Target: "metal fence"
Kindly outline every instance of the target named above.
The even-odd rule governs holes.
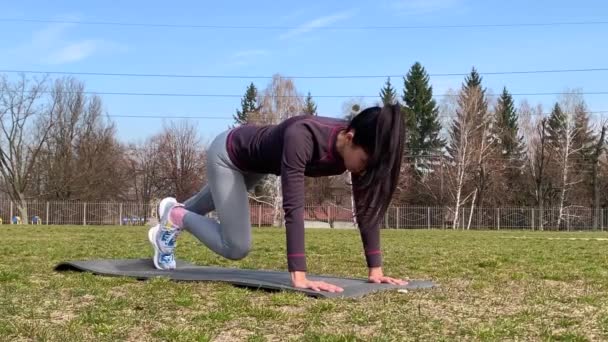
[[[452,207],[429,207],[393,206],[388,209],[381,226],[388,229],[474,229],[488,229],[553,230],[566,231],[589,230],[608,230],[608,209],[603,208],[596,210],[591,208],[573,207],[564,208],[560,214],[559,208],[548,208],[542,209],[526,207],[492,208],[459,208],[458,219],[454,224],[455,213]],[[93,203],[73,202],[26,202],[27,218],[21,217],[16,205],[9,201],[0,201],[0,224],[86,225],[146,225],[157,221],[155,203],[150,204],[130,202],[119,203],[113,202],[97,202]],[[352,209],[334,205],[306,205],[304,212],[305,227],[354,228]],[[250,208],[250,217],[252,225],[261,227],[274,225],[274,209],[271,205],[251,203]],[[217,217],[215,213],[209,213],[209,217]]]

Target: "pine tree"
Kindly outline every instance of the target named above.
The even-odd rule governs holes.
[[[555,103],[554,107],[549,117],[547,126],[548,144],[554,148],[557,148],[562,140],[565,139],[567,120],[566,113],[564,113],[559,104]]]
[[[574,111],[574,127],[573,148],[576,152],[573,156],[573,167],[575,174],[579,175],[582,182],[573,190],[573,196],[580,205],[590,206],[594,206],[594,192],[596,179],[594,178],[597,173],[594,167],[599,163],[596,157],[596,153],[599,136],[594,133],[589,124],[589,116],[584,103],[582,102],[575,106]]]
[[[233,115],[234,121],[236,126],[248,123],[250,119],[250,115],[258,111],[259,107],[257,103],[257,89],[252,82],[247,88],[246,92],[244,96],[241,100],[241,109],[239,110],[237,109],[236,115]]]
[[[421,163],[428,164],[428,158],[420,156],[436,155],[447,143],[439,135],[442,128],[438,118],[438,108],[436,102],[433,98],[433,92],[429,77],[424,68],[419,62],[415,62],[404,79],[404,92],[402,98],[404,102],[403,110],[405,115],[408,134],[406,145],[408,152],[412,157],[412,161],[417,169]],[[428,165],[422,167],[428,169]]]
[[[593,153],[595,143],[597,138],[593,132],[589,125],[589,116],[584,104],[585,103],[581,103],[576,106],[574,116],[574,127],[575,131],[574,144],[574,149],[578,150],[579,155],[581,160],[588,162],[592,159],[591,157]]]
[[[487,101],[485,97],[485,93],[486,89],[481,86],[482,78],[474,67],[470,74],[466,76],[458,98],[458,108],[456,111],[456,116],[450,129],[450,143],[447,147],[448,154],[453,158],[454,144],[460,142],[461,127],[461,123],[465,123],[474,128],[473,131],[482,132],[483,126],[488,124],[487,111]],[[474,140],[479,137],[473,136]]]
[[[304,109],[304,113],[308,115],[317,115],[317,106],[314,101],[312,97],[310,92],[308,92],[308,94],[305,100]]]
[[[524,180],[522,176],[522,170],[525,164],[525,149],[523,141],[523,136],[519,136],[518,114],[515,108],[513,99],[511,95],[505,87],[496,104],[495,111],[494,123],[491,130],[491,140],[494,145],[495,169],[494,177],[495,189],[498,193],[505,194],[496,198],[495,205],[515,204],[519,204],[525,199],[524,195],[525,191],[523,187]]]
[[[485,91],[481,84],[482,79],[474,67],[470,74],[466,77],[458,98],[458,104],[456,112],[456,117],[450,130],[450,136],[451,140],[447,150],[452,162],[461,163],[464,161],[458,159],[463,157],[461,152],[463,148],[462,143],[466,141],[467,146],[466,150],[472,154],[465,158],[474,160],[474,170],[469,171],[475,174],[474,179],[475,191],[471,200],[478,206],[483,206],[486,192],[490,183],[491,172],[489,162],[489,156],[493,153],[493,149],[489,127],[490,121],[488,115],[488,106]]]
[[[382,100],[382,103],[385,105],[389,104],[390,105],[394,104],[397,102],[397,98],[396,91],[393,87],[390,80],[390,77],[388,77],[384,86],[381,90],[380,92],[380,96]]]
[[[492,130],[492,137],[497,146],[499,153],[502,158],[513,159],[519,159],[523,156],[524,152],[523,136],[519,136],[518,115],[515,109],[514,102],[512,96],[505,87],[497,103],[495,114],[495,121]]]

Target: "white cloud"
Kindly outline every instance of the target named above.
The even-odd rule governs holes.
[[[279,39],[285,39],[293,37],[299,35],[321,28],[329,26],[337,22],[345,20],[351,18],[355,13],[354,9],[345,11],[326,16],[320,17],[305,23],[280,35]]]
[[[99,39],[77,39],[75,40],[67,38],[70,32],[77,24],[51,24],[40,30],[33,32],[30,40],[10,50],[8,54],[20,59],[22,61],[52,64],[62,64],[71,63],[83,60],[98,53],[111,51],[124,50],[120,45],[107,41]]]
[[[391,8],[399,12],[411,14],[425,14],[442,11],[455,8],[461,5],[462,0],[393,0],[390,4]]]
[[[241,50],[234,53],[228,57],[225,61],[224,65],[232,67],[238,67],[243,66],[250,65],[256,62],[259,58],[264,57],[271,55],[271,53],[269,50],[261,49],[249,49],[247,50]]]
[[[86,40],[82,41],[76,42],[65,46],[52,53],[49,57],[49,62],[56,64],[61,64],[75,62],[82,60],[92,55],[96,52],[100,50],[104,45],[102,41],[92,40]]]

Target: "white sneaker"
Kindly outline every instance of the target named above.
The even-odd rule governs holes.
[[[176,241],[182,229],[173,225],[169,219],[170,210],[176,206],[184,206],[177,203],[176,199],[172,197],[166,197],[159,204],[158,212],[159,218],[159,224],[156,225],[149,230],[149,239],[155,251],[154,258],[155,267],[159,269],[175,269],[175,255]]]
[[[159,225],[155,225],[150,229],[148,234],[149,240],[153,247],[154,251],[154,255],[153,259],[154,265],[157,269],[162,270],[170,270],[176,268],[176,264],[174,254],[172,250],[170,253],[163,253],[158,243],[158,236],[161,230]]]

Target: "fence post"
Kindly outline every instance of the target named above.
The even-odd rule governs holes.
[[[46,202],[46,221],[45,221],[48,226],[49,224],[49,202]]]
[[[532,225],[532,231],[536,230],[535,229],[535,221],[534,223],[535,215],[534,216],[535,209],[533,208],[531,208],[531,212],[532,222],[531,227]]]
[[[430,231],[431,227],[431,209],[429,206],[427,209],[428,216],[427,214],[428,222],[428,228]]]
[[[119,205],[119,226],[122,226],[122,219],[123,205],[121,202]]]
[[[461,217],[461,226],[459,226],[463,229],[461,230],[465,230],[466,226],[465,215],[465,210],[464,205],[461,209],[462,212]]]
[[[11,200],[10,205],[10,215],[9,220],[10,224],[13,224],[13,203]]]
[[[398,206],[396,206],[396,229],[399,229],[400,227],[400,207]]]
[[[328,208],[327,212],[327,216],[328,226],[329,224],[330,228],[332,228],[331,221],[331,205],[328,205],[327,210]]]
[[[258,228],[261,228],[262,220],[262,205],[260,204],[258,204]]]
[[[86,203],[87,202],[83,203],[83,225],[87,226],[86,225]]]
[[[385,228],[389,228],[388,223],[389,225],[388,220],[388,213],[390,209],[390,208],[391,207],[387,208],[387,210],[385,214],[385,225],[384,223]]]
[[[497,208],[497,229],[500,230],[500,208]]]

